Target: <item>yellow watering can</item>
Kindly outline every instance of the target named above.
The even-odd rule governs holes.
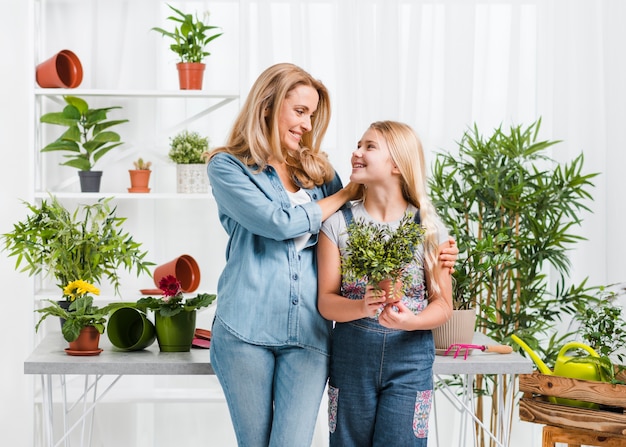
[[[515,335],[510,336],[522,349],[527,352],[542,374],[558,376],[585,380],[602,381],[597,365],[593,363],[569,362],[573,357],[566,355],[570,350],[579,349],[586,351],[590,357],[600,357],[598,353],[591,347],[583,343],[575,342],[571,342],[564,345],[559,352],[555,364],[553,372],[528,345]],[[587,408],[597,408],[597,405],[593,403],[561,398],[549,397],[550,402]]]

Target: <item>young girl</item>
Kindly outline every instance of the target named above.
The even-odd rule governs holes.
[[[323,317],[336,322],[333,334],[329,384],[329,414],[330,446],[353,447],[378,446],[426,446],[433,385],[432,368],[435,352],[431,330],[447,321],[452,314],[452,295],[450,271],[437,260],[437,252],[450,244],[447,231],[443,226],[426,192],[424,157],[419,138],[409,126],[396,122],[374,122],[364,134],[352,156],[351,182],[365,185],[364,197],[352,207],[352,218],[386,224],[394,229],[406,213],[418,215],[425,232],[423,243],[416,250],[413,264],[408,267],[401,300],[387,305],[385,293],[370,286],[364,278],[350,283],[340,274],[341,258],[348,236],[346,232],[346,214],[339,211],[324,222],[318,243],[318,307]]]

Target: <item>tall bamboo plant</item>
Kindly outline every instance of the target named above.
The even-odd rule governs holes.
[[[597,174],[583,172],[584,159],[582,154],[567,163],[558,163],[548,155],[559,141],[538,141],[541,119],[527,126],[513,126],[508,129],[496,128],[490,136],[483,136],[476,125],[465,133],[458,144],[458,151],[437,153],[429,182],[433,200],[440,215],[456,239],[459,249],[459,259],[454,275],[456,303],[471,303],[477,310],[477,329],[500,342],[508,342],[511,334],[516,333],[547,359],[554,358],[562,338],[553,330],[564,313],[573,314],[580,305],[591,298],[584,281],[579,285],[566,286],[570,266],[567,251],[584,238],[574,232],[589,209],[585,203],[591,199],[592,180]],[[493,394],[490,388],[505,385],[479,378],[476,383],[478,394]],[[497,402],[492,402],[492,412],[498,411]],[[483,403],[479,398],[479,414]]]

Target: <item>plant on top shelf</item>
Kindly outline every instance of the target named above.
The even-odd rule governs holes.
[[[113,303],[101,308],[93,305],[93,297],[88,294],[100,295],[99,289],[91,284],[81,280],[77,280],[69,283],[64,287],[63,292],[67,300],[71,302],[69,308],[65,309],[56,302],[51,300],[44,300],[50,303],[50,306],[34,310],[42,315],[34,328],[38,331],[40,326],[47,317],[52,316],[60,317],[65,320],[62,326],[62,334],[66,341],[71,342],[75,341],[79,336],[81,330],[87,327],[93,327],[101,334],[104,332],[106,320],[109,313],[118,308],[126,306],[124,303]]]
[[[215,294],[200,293],[192,298],[185,298],[182,290],[180,281],[174,275],[166,275],[159,282],[159,289],[161,289],[163,296],[158,298],[152,297],[146,297],[142,298],[137,301],[136,307],[144,312],[148,310],[152,310],[159,313],[162,317],[172,317],[184,311],[189,312],[208,306],[217,298]]]
[[[167,6],[177,14],[166,18],[178,24],[174,26],[174,31],[172,32],[159,27],[153,27],[152,30],[161,33],[164,37],[169,37],[175,42],[170,45],[170,49],[179,56],[180,62],[187,63],[201,63],[205,57],[210,55],[206,48],[210,42],[224,34],[213,32],[220,27],[207,25],[195,15],[184,13],[168,4]],[[205,11],[204,20],[208,21],[209,13]]]
[[[123,268],[129,272],[134,269],[138,277],[142,273],[150,274],[149,267],[155,264],[145,260],[147,252],[141,250],[141,243],[135,241],[129,233],[123,231],[122,226],[126,219],[116,215],[116,208],[111,208],[110,204],[111,198],[103,198],[90,205],[81,205],[71,212],[62,205],[55,196],[51,196],[49,201],[44,199],[37,205],[24,202],[30,213],[24,220],[14,224],[12,231],[2,235],[4,243],[3,249],[16,258],[16,268],[21,268],[31,276],[41,273],[54,277],[59,288],[63,289],[66,285],[77,278],[96,285],[104,280],[110,283],[118,295],[120,284],[119,269]]]
[[[198,18],[197,14],[187,14],[169,5],[167,6],[177,14],[166,18],[176,23],[173,33],[157,26],[151,29],[174,41],[170,46],[171,50],[178,55],[180,61],[177,65],[180,88],[184,89],[201,90],[205,65],[202,60],[211,54],[206,49],[209,43],[224,34],[216,31],[220,27],[208,25]],[[206,11],[204,19],[208,21],[209,13]]]
[[[346,228],[348,236],[345,252],[341,262],[341,273],[349,280],[361,280],[377,288],[382,288],[380,283],[389,280],[392,285],[404,279],[405,269],[413,260],[415,256],[414,251],[424,239],[424,228],[414,220],[413,214],[408,213],[401,219],[397,229],[392,230],[388,225],[368,222],[358,219],[353,220]]]
[[[208,137],[202,137],[198,132],[185,130],[179,133],[171,139],[170,148],[168,155],[171,161],[177,164],[202,164],[206,162],[206,158],[204,154],[208,151],[209,143]]]
[[[67,151],[64,156],[67,160],[60,164],[78,169],[81,182],[81,191],[86,192],[99,192],[101,171],[92,171],[94,166],[103,156],[116,147],[122,144],[119,134],[109,129],[112,127],[129,121],[127,119],[115,120],[108,120],[107,116],[108,112],[122,107],[114,106],[105,108],[91,109],[84,99],[73,96],[63,96],[67,104],[61,112],[49,112],[40,117],[40,122],[67,127],[66,131],[54,141],[42,148],[40,152]],[[87,177],[96,178],[96,184],[88,185],[85,180]]]

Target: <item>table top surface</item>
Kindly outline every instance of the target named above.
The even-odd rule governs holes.
[[[24,362],[24,374],[82,374],[125,375],[199,375],[214,374],[210,361],[208,349],[192,348],[190,352],[180,352],[176,353],[160,352],[156,342],[148,348],[140,351],[127,352],[119,350],[112,345],[106,335],[100,337],[100,346],[103,350],[98,356],[77,356],[67,355],[65,351],[67,345],[60,332],[53,332],[47,335]],[[435,356],[433,371],[435,375],[470,374],[520,374],[533,372],[533,362],[516,352],[508,354],[489,353],[474,349],[465,360],[462,352],[455,359],[452,354]],[[479,345],[496,344],[484,334],[476,332],[473,343]]]

